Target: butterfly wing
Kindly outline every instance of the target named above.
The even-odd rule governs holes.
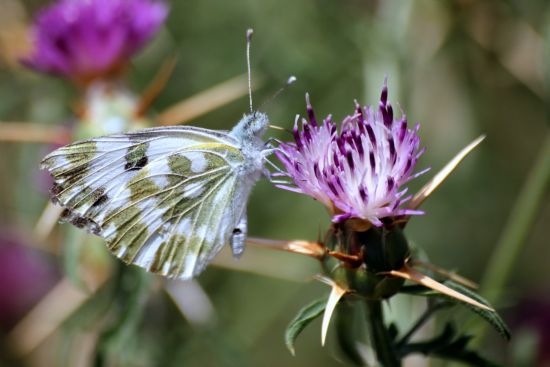
[[[53,152],[43,160],[43,166],[49,170],[54,178],[53,199],[66,208],[63,218],[106,239],[109,247],[114,254],[125,261],[166,276],[187,279],[201,272],[207,264],[228,241],[243,212],[247,201],[242,199],[242,180],[237,173],[244,159],[234,138],[223,132],[186,127],[146,129],[135,133],[103,137],[74,143]]]

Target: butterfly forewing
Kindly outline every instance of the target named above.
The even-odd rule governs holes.
[[[65,219],[106,239],[112,252],[128,263],[133,263],[162,275],[187,279],[199,273],[228,240],[232,230],[243,214],[246,203],[235,199],[240,196],[235,193],[239,188],[236,168],[243,163],[243,157],[234,139],[224,132],[185,127],[147,129],[136,133],[99,138],[75,143],[57,150],[46,157],[42,163],[52,174],[56,182],[53,191],[54,199],[66,208]]]

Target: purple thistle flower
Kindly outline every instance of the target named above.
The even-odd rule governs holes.
[[[417,160],[425,150],[419,148],[418,123],[413,129],[409,129],[405,115],[398,120],[394,119],[392,106],[387,100],[388,92],[386,82],[383,87],[379,105],[376,110],[371,107],[362,107],[356,102],[355,114],[345,117],[341,124],[339,134],[330,114],[320,125],[317,122],[307,94],[306,96],[308,120],[302,118],[302,130],[298,129],[298,116],[293,131],[295,143],[281,143],[276,155],[285,167],[285,175],[291,178],[294,185],[277,185],[281,188],[311,196],[326,205],[333,214],[333,222],[339,222],[349,218],[355,218],[367,221],[376,226],[382,226],[382,218],[423,214],[421,211],[406,209],[401,206],[411,198],[405,196],[407,189],[401,187],[412,179],[426,172],[413,173]]]
[[[35,46],[33,52],[21,60],[24,65],[36,70],[69,78],[79,83],[86,83],[97,78],[110,76],[120,71],[132,55],[139,51],[158,29],[166,17],[168,10],[163,2],[148,0],[61,0],[39,12],[35,19],[32,30]]]

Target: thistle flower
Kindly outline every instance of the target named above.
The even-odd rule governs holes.
[[[21,60],[25,65],[35,70],[69,78],[79,83],[87,83],[94,79],[110,76],[119,72],[127,62],[155,33],[167,15],[167,6],[161,2],[149,0],[61,0],[44,9],[37,15],[32,30],[35,46],[33,52]]]
[[[324,204],[333,213],[333,222],[339,222],[351,218],[367,221],[376,226],[382,226],[382,219],[395,216],[424,214],[420,211],[403,208],[403,204],[411,197],[405,197],[407,190],[403,185],[424,172],[413,173],[418,159],[425,150],[419,148],[418,124],[411,130],[404,115],[398,120],[394,119],[392,106],[388,101],[388,92],[386,82],[383,87],[378,108],[362,107],[356,102],[355,113],[342,119],[340,133],[330,114],[320,125],[317,121],[308,96],[306,95],[308,120],[302,119],[302,127],[299,131],[297,117],[293,131],[295,143],[281,143],[276,155],[287,170],[283,174],[292,179],[294,185],[277,185],[281,188],[311,196]]]
[[[54,265],[43,253],[32,248],[32,244],[27,242],[21,235],[0,227],[0,279],[3,279],[0,283],[0,332],[11,329],[55,284],[60,278],[59,272],[55,269]]]

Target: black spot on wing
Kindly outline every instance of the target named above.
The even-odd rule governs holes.
[[[66,222],[70,222],[78,228],[84,228],[91,233],[96,234],[94,235],[99,235],[100,231],[100,226],[96,222],[91,219],[81,216],[69,209],[64,209],[60,217],[61,221]]]
[[[61,193],[64,189],[62,185],[58,183],[54,182],[54,183],[51,189],[50,188],[50,193],[52,196],[56,196]]]
[[[148,162],[147,151],[148,147],[148,143],[139,143],[129,148],[125,156],[126,163],[124,167],[126,171],[131,171],[138,170],[142,169]]]
[[[100,206],[108,201],[109,199],[108,195],[104,194],[101,194],[97,199],[92,205],[92,207],[96,207]]]
[[[130,171],[140,170],[142,168],[148,163],[148,158],[145,156],[142,157],[138,159],[140,160],[128,162],[125,165],[125,170]]]

